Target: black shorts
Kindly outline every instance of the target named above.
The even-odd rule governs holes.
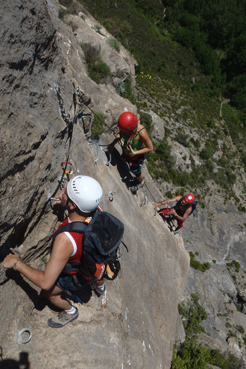
[[[138,155],[135,157],[131,157],[126,154],[123,151],[122,157],[125,161],[127,164],[126,166],[129,171],[133,173],[138,177],[141,175],[142,167],[145,157],[145,155]]]

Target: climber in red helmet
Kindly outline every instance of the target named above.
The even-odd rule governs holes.
[[[120,115],[118,121],[118,125],[120,132],[115,138],[113,142],[108,146],[108,151],[112,152],[115,145],[118,141],[123,140],[123,148],[122,159],[126,162],[128,166],[128,170],[135,174],[139,184],[143,185],[144,179],[142,172],[142,165],[146,154],[153,150],[153,145],[146,130],[144,126],[138,122],[137,116],[130,112],[125,112]]]
[[[172,216],[171,217],[176,219],[178,224],[176,230],[181,229],[179,228],[183,227],[183,223],[193,211],[193,207],[192,207],[195,202],[195,198],[193,194],[188,194],[184,196],[177,196],[171,199],[169,199],[159,202],[155,203],[154,206],[157,207],[171,203],[176,201],[176,202],[175,206],[171,208],[166,208],[158,211],[161,216],[168,217]]]

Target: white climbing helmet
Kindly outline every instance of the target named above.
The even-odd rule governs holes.
[[[82,176],[80,175],[75,177],[68,182],[67,188],[67,192],[68,196],[72,202],[74,202],[77,206],[82,212],[89,213],[93,211],[98,207],[100,203],[102,198],[103,192],[101,185],[94,178],[87,176]]]

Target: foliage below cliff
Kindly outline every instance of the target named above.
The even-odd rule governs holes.
[[[224,355],[220,351],[209,348],[197,342],[197,335],[202,332],[205,332],[202,326],[202,321],[207,319],[207,314],[206,312],[199,303],[199,296],[194,294],[191,297],[191,301],[186,306],[182,305],[179,305],[179,312],[182,317],[186,335],[186,339],[179,347],[174,349],[171,369],[193,369],[195,368],[204,369],[208,368],[208,364],[214,365],[219,368],[224,369],[238,369],[240,364],[235,356],[230,354]]]
[[[226,2],[222,4],[218,1],[212,2],[202,2],[197,10],[196,2],[187,2],[183,0],[165,2],[165,9],[161,1],[136,0],[132,1],[113,1],[61,0],[60,3],[67,7],[66,11],[62,9],[62,13],[78,13],[81,3],[113,36],[115,41],[112,47],[119,51],[119,44],[122,43],[134,56],[138,62],[136,73],[136,89],[132,90],[130,81],[126,80],[117,87],[117,92],[137,105],[139,112],[152,110],[164,120],[167,139],[162,142],[156,142],[154,152],[148,156],[148,168],[153,178],[160,182],[165,181],[175,188],[176,194],[182,193],[182,187],[195,192],[200,200],[213,192],[223,195],[225,202],[234,202],[240,211],[245,211],[246,189],[244,180],[246,165],[246,152],[244,144],[246,136],[246,118],[244,105],[235,104],[236,94],[232,92],[237,84],[236,92],[244,96],[244,86],[237,81],[243,79],[241,64],[244,59],[244,54],[240,52],[240,58],[229,57],[239,48],[238,42],[245,36],[245,25],[241,22],[245,9],[245,3],[241,4],[234,13],[226,27],[225,21],[229,19],[235,6]],[[188,155],[183,156],[183,166],[177,165],[172,157],[172,142],[176,142],[188,150]],[[211,18],[211,29],[204,24],[209,12],[213,15],[219,13],[218,25],[221,37],[211,31],[215,26]],[[231,106],[231,102],[241,108],[236,109]],[[100,33],[100,25],[96,31]],[[196,42],[190,43],[193,38]]]

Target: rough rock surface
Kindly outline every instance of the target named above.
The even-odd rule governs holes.
[[[96,166],[95,161],[97,154],[87,140],[79,121],[71,129],[74,117],[73,94],[73,83],[91,96],[91,104],[83,112],[98,111],[103,112],[110,127],[125,108],[136,112],[135,107],[115,93],[113,84],[98,85],[87,76],[84,54],[72,30],[59,20],[57,3],[43,0],[4,0],[1,4],[0,12],[1,28],[0,32],[1,46],[1,107],[1,138],[0,147],[2,155],[1,180],[1,261],[11,247],[20,250],[24,261],[34,267],[43,269],[48,258],[51,236],[60,219],[47,200],[57,192],[62,173],[61,162],[68,160],[72,162],[74,174],[82,173],[93,176],[101,182],[104,190],[103,207],[124,221],[126,229],[124,239],[129,249],[129,254],[122,247],[122,277],[111,283],[107,283],[107,294],[99,299],[87,287],[83,292],[84,304],[78,306],[80,315],[76,321],[60,330],[54,330],[46,326],[47,318],[56,313],[39,299],[39,289],[12,270],[1,276],[1,327],[0,334],[1,358],[0,367],[14,368],[18,365],[33,368],[139,368],[169,368],[177,329],[180,325],[177,308],[188,277],[189,257],[183,246],[182,239],[171,235],[161,220],[153,216],[153,205],[146,201],[146,190],[142,190],[135,197],[121,180],[116,166],[104,166],[104,159],[100,157]],[[25,345],[18,343],[17,335],[20,330],[27,327],[32,330],[32,339]],[[148,189],[157,196],[158,191],[146,172]],[[104,138],[105,143],[111,141],[113,136],[108,132]],[[112,191],[115,195],[113,201],[109,201],[108,195]],[[125,72],[132,76],[132,66]]]
[[[224,352],[229,351],[245,361],[246,355],[244,339],[246,328],[246,316],[243,310],[245,303],[243,296],[243,291],[245,287],[245,273],[246,269],[245,252],[245,242],[246,236],[245,227],[246,215],[237,211],[235,206],[225,206],[217,201],[217,204],[211,201],[209,208],[203,211],[199,206],[197,211],[187,221],[182,231],[183,240],[186,250],[196,255],[195,258],[202,263],[209,262],[211,267],[204,272],[190,268],[189,277],[185,292],[185,299],[189,299],[191,294],[197,293],[200,299],[199,301],[208,313],[208,319],[203,323],[207,336],[201,335],[200,340],[211,347],[219,349]],[[233,261],[237,261],[238,271],[233,265],[229,267]]]
[[[189,300],[192,293],[198,293],[199,301],[208,313],[208,319],[203,323],[206,333],[199,336],[201,342],[225,352],[229,350],[245,362],[246,298],[245,272],[246,266],[244,251],[246,216],[233,207],[225,206],[219,194],[206,194],[212,199],[203,210],[199,204],[197,212],[187,220],[181,233],[175,237],[171,234],[158,216],[153,216],[152,202],[163,198],[144,167],[147,185],[134,196],[121,180],[124,176],[123,170],[115,165],[103,165],[108,162],[102,149],[86,138],[80,121],[73,125],[72,137],[70,128],[77,113],[103,112],[108,128],[113,127],[120,113],[125,109],[137,112],[136,107],[116,93],[115,87],[128,78],[134,79],[135,59],[121,46],[119,52],[110,48],[107,41],[112,37],[101,27],[101,34],[96,31],[97,22],[85,11],[76,16],[68,16],[65,24],[58,19],[59,8],[57,0],[43,0],[3,0],[0,9],[1,68],[0,72],[1,82],[0,119],[1,133],[0,148],[2,156],[0,199],[2,203],[0,214],[1,233],[0,262],[9,251],[10,246],[20,250],[25,262],[37,268],[43,269],[48,258],[52,234],[60,219],[52,208],[48,199],[57,192],[62,172],[60,163],[68,159],[72,162],[74,175],[79,173],[91,175],[100,181],[104,190],[103,209],[110,211],[124,221],[126,229],[124,240],[129,248],[129,253],[122,247],[122,277],[111,283],[107,283],[107,295],[99,298],[87,288],[83,291],[84,305],[78,305],[80,316],[75,322],[58,331],[47,327],[46,320],[56,312],[39,300],[39,289],[11,270],[0,277],[1,299],[0,361],[0,368],[14,368],[18,365],[33,368],[59,368],[63,367],[86,368],[158,368],[169,369],[174,341],[182,342],[185,336],[177,307],[181,297],[183,302]],[[111,75],[106,84],[97,84],[88,77],[85,56],[80,44],[88,41],[100,46],[102,58],[110,66]],[[165,127],[179,130],[179,125],[172,125],[176,118],[159,118],[153,114],[155,140],[162,140]],[[170,141],[174,156],[176,151],[177,165],[187,169],[190,163],[189,150]],[[91,104],[74,110],[73,97],[73,83],[91,97]],[[189,256],[187,251],[196,253],[196,259],[203,263],[210,262],[211,268],[205,272],[189,268]],[[31,328],[33,336],[27,345],[18,344],[17,333],[25,327]],[[113,138],[110,128],[106,130],[99,144],[109,143]],[[163,191],[172,190],[171,185],[164,182],[157,185]],[[199,164],[199,156],[192,158]],[[234,260],[237,264],[228,267]],[[56,94],[58,85],[61,93]],[[242,173],[243,184],[246,174]]]

